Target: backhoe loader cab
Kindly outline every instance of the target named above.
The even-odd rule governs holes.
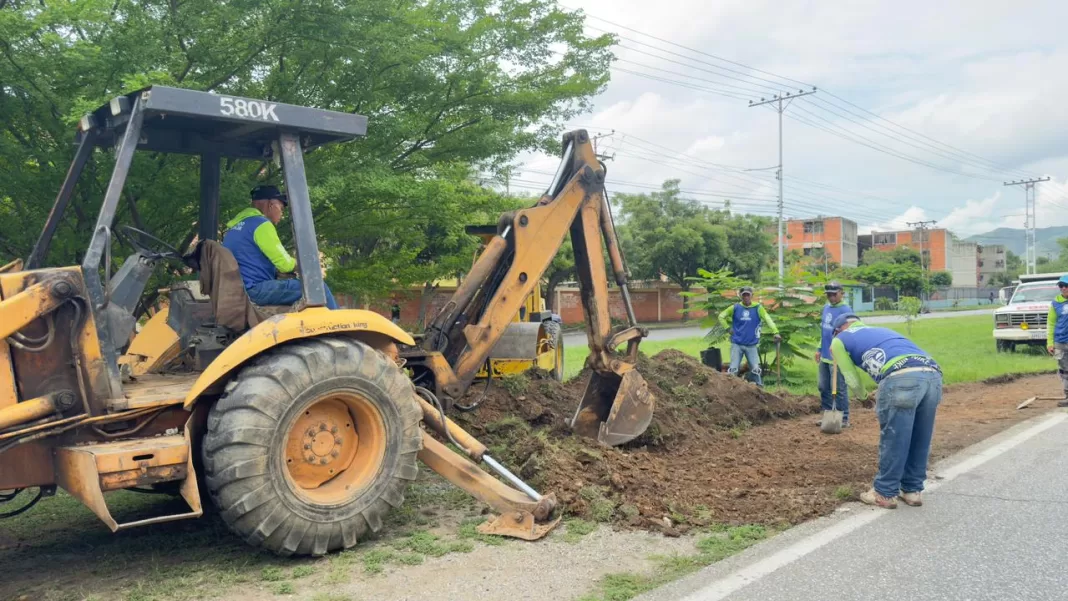
[[[351,546],[381,527],[387,511],[401,505],[407,484],[416,477],[418,459],[504,516],[483,525],[483,531],[534,540],[553,527],[554,496],[539,494],[486,454],[485,448],[447,418],[435,392],[414,385],[403,370],[399,349],[416,348],[412,336],[370,310],[327,310],[303,155],[322,144],[346,142],[366,134],[366,117],[254,99],[156,86],[116,98],[83,118],[78,125],[76,154],[40,237],[24,266],[18,261],[0,268],[0,490],[39,489],[32,502],[60,487],[86,505],[113,530],[202,515],[201,493],[215,505],[229,528],[252,545],[283,554],[320,554]],[[218,243],[220,164],[223,159],[281,160],[304,298],[270,317],[247,301],[232,254]],[[135,151],[193,154],[200,157],[199,243],[188,255],[143,230],[113,223]],[[113,149],[115,165],[81,266],[44,266],[50,244],[88,160],[96,148]],[[128,522],[110,513],[106,492],[151,486],[180,493],[188,510]],[[200,280],[173,285],[169,309],[156,315],[135,335],[134,314],[153,269],[165,261],[181,261],[198,272]],[[116,271],[111,264],[113,237],[122,236],[135,251]],[[434,429],[466,452],[470,461],[424,433],[423,427]],[[507,486],[474,463],[484,462],[513,486]]]

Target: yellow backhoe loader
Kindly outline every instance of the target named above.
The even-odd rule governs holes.
[[[476,373],[476,380],[493,379],[516,375],[536,369],[549,373],[556,381],[563,381],[565,352],[563,341],[562,323],[559,315],[547,309],[541,293],[541,285],[536,285],[494,346],[485,365]],[[467,226],[466,232],[477,236],[482,240],[481,253],[497,233],[496,226]]]
[[[570,230],[587,314],[593,377],[571,423],[576,433],[616,445],[637,436],[651,420],[654,401],[634,367],[639,340],[647,333],[636,325],[610,332],[602,235],[626,299],[624,270],[603,191],[603,174],[584,130],[566,135],[562,167],[537,206],[505,216],[471,274],[418,341],[379,314],[358,310],[327,310],[303,154],[325,144],[352,140],[366,134],[366,117],[253,99],[156,86],[115,98],[79,121],[76,154],[31,256],[0,268],[0,491],[5,502],[34,487],[38,492],[24,508],[60,487],[86,505],[113,531],[202,515],[202,491],[230,529],[252,545],[281,554],[317,555],[352,546],[382,525],[387,512],[399,506],[421,462],[494,509],[498,515],[479,527],[484,532],[532,540],[544,536],[557,522],[554,494],[536,492],[494,459],[480,443],[446,417],[455,399],[460,399]],[[246,296],[233,255],[217,241],[221,160],[280,160],[287,190],[303,299],[294,307],[257,307]],[[134,155],[137,150],[200,156],[198,244],[186,255],[146,231],[113,222]],[[114,148],[114,168],[81,266],[44,267],[51,242],[88,160],[97,148]],[[150,486],[177,491],[189,506],[182,512],[121,522],[109,512],[106,492]],[[172,285],[168,305],[135,334],[135,313],[153,271],[166,261],[193,269],[199,279]],[[134,251],[117,270],[112,268],[112,242],[119,235]],[[454,443],[466,456],[453,452],[424,428]],[[626,342],[626,355],[614,350]]]

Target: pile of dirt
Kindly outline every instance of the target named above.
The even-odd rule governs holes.
[[[651,358],[642,356],[637,367],[657,399],[654,419],[643,435],[621,447],[611,448],[571,434],[567,421],[572,417],[589,378],[585,374],[563,385],[537,373],[495,382],[487,392],[477,387],[464,402],[481,401],[476,410],[454,416],[457,422],[485,443],[495,457],[504,461],[539,490],[554,492],[566,513],[603,522],[609,521],[674,533],[708,522],[777,520],[779,515],[732,515],[719,500],[725,493],[733,499],[746,496],[760,482],[764,484],[775,475],[764,470],[748,473],[749,458],[733,453],[720,454],[716,449],[721,444],[735,442],[753,427],[773,420],[817,412],[818,400],[771,393],[739,378],[720,373],[675,350],[666,350]],[[730,492],[722,492],[722,468],[732,470]]]

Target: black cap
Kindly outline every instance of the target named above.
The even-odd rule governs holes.
[[[753,288],[749,286],[744,286],[740,289],[739,293],[744,295],[745,294],[753,294]]]
[[[288,200],[287,195],[283,193],[274,185],[259,185],[252,189],[250,195],[252,201],[259,200],[266,200],[277,199],[281,201],[284,205],[288,205]]]
[[[832,281],[825,284],[824,289],[825,292],[838,292],[843,291],[843,287],[838,281]]]

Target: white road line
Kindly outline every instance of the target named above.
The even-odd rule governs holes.
[[[761,560],[742,568],[686,597],[682,601],[719,601],[748,585],[805,556],[825,545],[870,523],[887,514],[887,510],[871,509],[845,519]],[[926,485],[926,490],[932,490],[1008,451],[1029,439],[1068,419],[1068,413],[1061,412],[1012,437],[989,448],[939,473],[941,479]]]

